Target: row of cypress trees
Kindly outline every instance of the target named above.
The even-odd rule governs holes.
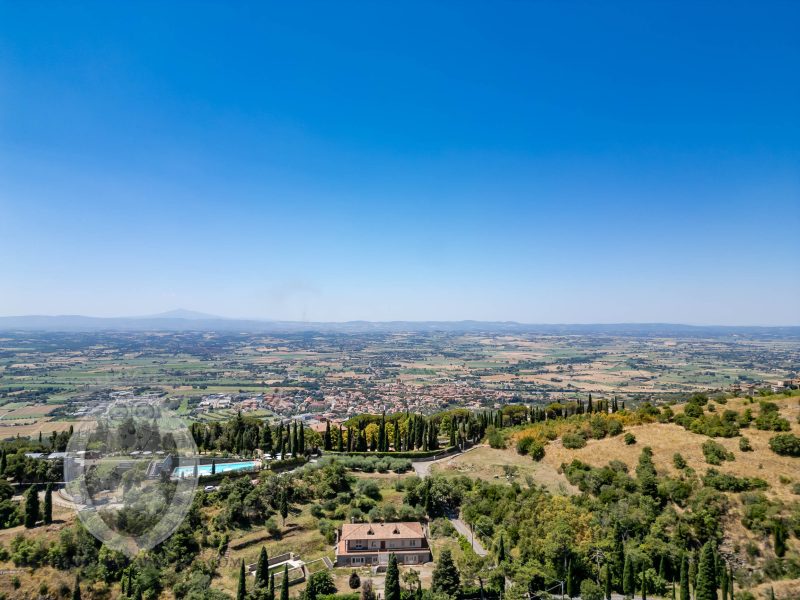
[[[274,573],[270,573],[269,568],[268,555],[265,547],[262,546],[257,563],[255,573],[255,579],[252,591],[252,596],[262,600],[275,600],[275,578]],[[245,600],[247,597],[247,575],[243,559],[240,564],[240,569],[237,588],[236,600]],[[288,564],[284,564],[283,574],[280,586],[279,596],[279,600],[289,600],[289,585]]]
[[[677,599],[674,578],[672,594],[674,600],[734,600],[734,577],[732,569],[728,567],[719,555],[714,544],[709,540],[702,548],[696,566],[690,561],[687,553],[682,557],[680,566]],[[639,570],[631,556],[626,554],[622,579],[622,593],[629,597],[634,597],[638,591],[642,599],[646,600],[649,590],[643,569]],[[611,582],[608,570],[605,582],[606,597],[610,599],[611,589]],[[694,596],[691,592],[693,587]]]

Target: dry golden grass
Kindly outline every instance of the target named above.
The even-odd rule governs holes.
[[[538,484],[555,493],[573,494],[577,491],[551,463],[543,462],[537,463],[527,456],[520,455],[510,448],[501,450],[493,449],[488,446],[479,446],[473,450],[455,456],[449,459],[433,464],[431,468],[432,473],[446,475],[463,475],[492,482],[504,482],[517,481],[525,484],[526,477],[530,477]],[[511,480],[507,479],[505,466],[515,469],[516,474]]]

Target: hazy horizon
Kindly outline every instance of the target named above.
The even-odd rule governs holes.
[[[656,323],[773,325],[800,324],[800,78],[800,38],[796,34],[800,4],[786,2],[697,4],[511,2],[412,4],[313,3],[309,5],[143,4],[5,3],[0,7],[0,187],[0,314],[149,315],[179,306],[228,317],[320,322],[469,320],[532,323]]]
[[[144,320],[167,319],[208,321],[219,320],[236,321],[305,323],[309,325],[330,323],[331,324],[343,324],[361,322],[374,324],[389,323],[448,323],[455,324],[467,322],[482,323],[513,324],[523,326],[564,327],[601,326],[662,326],[710,328],[720,327],[725,328],[800,328],[800,323],[784,323],[768,325],[761,323],[742,323],[736,324],[726,323],[647,321],[638,321],[614,322],[610,321],[586,322],[530,322],[511,320],[453,319],[402,319],[382,320],[354,319],[334,321],[324,321],[277,319],[267,316],[252,316],[232,317],[221,314],[204,313],[186,309],[171,309],[159,313],[134,315],[99,315],[64,313],[12,315],[0,315],[0,319],[19,318],[45,318],[49,319],[74,318],[125,320]]]

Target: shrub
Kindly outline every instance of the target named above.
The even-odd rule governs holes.
[[[608,435],[613,437],[618,435],[622,433],[623,429],[622,423],[616,419],[610,419],[608,425]]]
[[[624,443],[627,445],[632,445],[636,443],[636,439],[635,435],[629,432],[625,434],[624,439]]]
[[[733,461],[735,458],[733,454],[727,450],[720,444],[712,440],[708,440],[702,444],[702,450],[707,463],[714,465],[720,465],[724,461]]]
[[[600,586],[590,579],[584,579],[580,585],[580,594],[581,600],[604,600],[605,595],[603,590]]]
[[[769,440],[769,445],[772,451],[780,455],[796,457],[800,457],[800,437],[794,434],[788,433],[776,435]]]
[[[578,449],[582,448],[586,446],[586,440],[582,434],[578,433],[566,433],[562,435],[562,443],[565,448],[570,449]]]
[[[544,446],[540,443],[535,441],[530,447],[530,454],[533,460],[538,462],[544,458],[545,454],[545,450]]]
[[[519,454],[523,455],[527,455],[529,453],[531,445],[535,442],[535,438],[528,436],[518,439],[516,446],[516,450]]]
[[[732,475],[722,473],[713,468],[708,470],[707,475],[703,477],[703,483],[708,486],[720,491],[735,492],[740,492],[764,489],[768,487],[767,483],[764,479],[746,477],[738,478]]]
[[[742,436],[739,440],[739,447],[740,451],[745,452],[753,451],[753,449],[748,438]]]
[[[760,413],[755,422],[756,428],[760,430],[781,431],[790,431],[790,426],[789,421],[781,417],[778,411],[778,406],[772,402],[760,401]]]
[[[686,461],[683,456],[679,453],[675,453],[673,456],[673,463],[675,467],[680,470],[684,469],[687,465]]]
[[[504,436],[502,434],[499,430],[492,426],[487,429],[487,435],[486,433],[487,440],[491,448],[496,449],[502,449],[506,447]]]

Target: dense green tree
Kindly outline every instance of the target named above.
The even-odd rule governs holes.
[[[359,589],[361,585],[361,581],[359,576],[356,570],[353,570],[350,575],[348,583],[350,589],[355,590]]]
[[[401,594],[400,577],[397,559],[395,553],[390,553],[385,578],[385,583],[384,600],[401,600]]]
[[[604,593],[606,600],[611,600],[612,592],[612,587],[611,566],[606,564],[604,583]]]
[[[315,573],[309,577],[304,595],[304,600],[317,600],[319,596],[336,593],[336,587],[331,577],[330,573],[326,569]]]
[[[451,553],[449,549],[442,550],[433,572],[432,579],[432,591],[444,594],[452,598],[457,598],[460,594],[460,574],[453,561]]]
[[[715,548],[710,540],[702,547],[698,569],[697,584],[695,594],[695,600],[717,600],[717,581],[715,563]]]

